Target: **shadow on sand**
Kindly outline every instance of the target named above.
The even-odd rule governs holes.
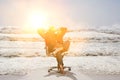
[[[44,76],[47,77],[54,75],[57,77],[68,77],[72,79],[72,80],[76,80],[78,79],[74,76],[77,74],[67,71],[65,71],[65,74],[61,74],[56,71],[53,71],[48,74]]]

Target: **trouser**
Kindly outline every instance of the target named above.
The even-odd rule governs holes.
[[[63,53],[66,51],[67,51],[70,45],[70,41],[66,40],[68,41],[63,42],[63,44],[58,44],[57,43],[58,47],[56,47],[54,52],[53,53],[54,57],[56,57],[58,64],[59,66],[59,64],[63,65],[63,58],[65,54]]]
[[[65,56],[61,55],[61,53],[59,51],[56,55],[56,59],[58,64],[58,69],[61,64],[63,66],[64,65],[63,61],[63,57]]]
[[[64,56],[62,52],[63,48],[64,47],[58,47],[60,48],[56,48],[54,52],[52,54],[56,59],[59,67],[60,64],[61,65],[63,65],[63,56]]]

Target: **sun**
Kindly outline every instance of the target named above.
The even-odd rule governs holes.
[[[45,23],[46,17],[44,14],[40,14],[36,13],[37,14],[32,14],[30,17],[30,22],[31,26],[32,26],[36,28],[37,28],[41,26]]]
[[[26,25],[25,24],[26,28],[26,31],[30,31],[33,32],[37,30],[39,28],[43,28],[48,27],[46,25],[48,22],[48,17],[46,13],[45,12],[31,11],[33,12],[29,12],[27,16]]]

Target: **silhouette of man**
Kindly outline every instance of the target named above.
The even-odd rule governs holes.
[[[47,50],[47,56],[49,56],[51,52],[53,52],[57,42],[56,39],[56,37],[54,27],[50,27],[47,31],[43,29],[38,29],[38,32],[41,37],[45,40],[45,43],[46,47],[45,47]]]
[[[39,29],[38,32],[41,37],[44,38],[46,46],[46,53],[49,57],[49,55],[53,55],[56,59],[58,64],[58,68],[59,72],[63,74],[64,73],[63,64],[64,66],[63,62],[63,58],[64,54],[63,53],[68,50],[70,43],[69,41],[63,41],[63,37],[67,31],[67,28],[62,27],[57,30],[53,27],[51,27],[46,31],[42,29]]]

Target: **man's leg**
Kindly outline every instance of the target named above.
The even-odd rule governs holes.
[[[59,44],[61,45],[58,45],[59,47],[58,46],[52,54],[55,58],[56,56],[56,58],[58,65],[58,71],[60,71],[60,73],[64,74],[64,70],[63,57],[64,56],[63,53],[63,48],[64,50],[63,45]]]
[[[61,52],[58,52],[56,55],[56,57],[58,65],[58,69],[60,72],[60,73],[64,74],[64,69],[63,65],[64,67],[63,60],[63,55],[62,57]]]

